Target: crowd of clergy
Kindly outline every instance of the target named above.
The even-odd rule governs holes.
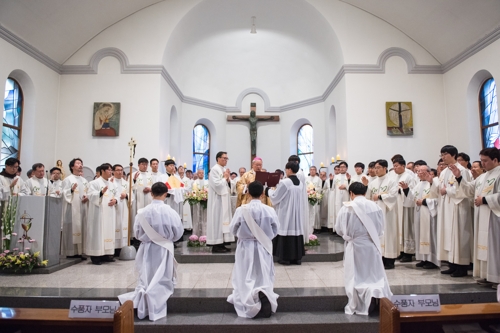
[[[122,247],[129,245],[129,210],[134,217],[146,214],[145,208],[152,204],[168,206],[168,212],[158,211],[154,214],[170,214],[170,227],[158,226],[157,234],[173,243],[182,237],[182,229],[204,237],[214,254],[231,251],[227,246],[237,239],[233,280],[234,292],[228,299],[241,317],[267,317],[276,311],[278,295],[273,292],[274,274],[273,255],[281,265],[300,265],[310,234],[328,233],[330,237],[341,236],[346,242],[346,290],[349,297],[346,313],[368,314],[371,299],[391,295],[384,270],[395,268],[396,261],[411,262],[416,258],[416,266],[422,269],[438,269],[445,265],[441,273],[456,277],[465,277],[471,269],[477,283],[495,288],[500,282],[500,199],[499,195],[500,169],[500,151],[495,148],[486,148],[480,151],[478,160],[471,163],[469,156],[450,145],[442,147],[436,169],[424,160],[408,162],[399,154],[393,156],[390,162],[380,159],[369,163],[366,172],[364,163],[356,162],[352,175],[348,171],[348,163],[340,160],[334,167],[334,173],[312,166],[305,172],[299,169],[300,157],[291,155],[281,175],[281,179],[276,187],[270,188],[255,181],[257,172],[264,171],[262,158],[254,158],[249,171],[242,167],[235,173],[226,168],[228,157],[226,152],[219,152],[207,178],[203,169],[193,172],[175,164],[171,159],[164,161],[165,173],[160,172],[158,159],[139,158],[137,171],[125,176],[123,165],[105,163],[98,167],[96,178],[89,182],[83,177],[83,161],[77,157],[69,162],[70,175],[66,176],[60,166],[51,169],[49,178],[42,163],[33,165],[29,179],[24,182],[20,176],[20,160],[8,158],[0,175],[0,199],[4,202],[12,195],[45,195],[61,198],[63,202],[61,254],[70,257],[90,257],[93,265],[112,260]],[[138,243],[145,238],[166,249],[141,227],[136,220],[132,234]],[[186,193],[205,191],[208,197],[206,204],[191,204],[185,200]],[[156,192],[152,193],[153,184],[164,183],[165,189],[156,186]],[[176,272],[169,272],[171,281]],[[148,315],[158,318],[151,310]],[[369,292],[359,289],[364,285]],[[169,271],[176,270],[171,263]],[[174,261],[172,252],[169,261]]]

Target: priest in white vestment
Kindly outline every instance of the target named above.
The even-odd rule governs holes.
[[[114,261],[113,257],[115,250],[115,239],[117,202],[121,192],[117,190],[113,181],[111,181],[112,173],[112,166],[106,163],[101,166],[101,176],[89,183],[89,190],[88,194],[89,200],[88,218],[86,231],[85,246],[85,253],[89,255],[94,265],[101,265],[101,261],[110,262]]]
[[[462,180],[466,182],[472,182],[472,177],[470,171],[459,164],[456,160],[458,153],[457,148],[448,144],[441,149],[441,157],[443,161],[448,167],[440,173],[439,181],[433,183],[432,190],[441,198],[438,213],[438,241],[439,259],[448,261],[450,264],[450,268],[441,272],[443,274],[451,274],[452,277],[460,277],[467,276],[468,265],[472,262],[473,232],[473,219],[471,212],[470,200],[462,193],[457,190],[458,183],[450,167],[451,165],[455,165],[459,170],[462,176]]]
[[[159,170],[159,160],[155,158],[154,158],[149,161],[151,170],[150,173],[152,178],[152,182],[153,184],[159,181],[161,181],[161,176],[163,175]]]
[[[412,190],[416,183],[415,174],[406,168],[406,161],[402,158],[395,158],[393,161],[393,170],[395,173],[394,178],[398,186],[398,192],[396,206],[397,217],[398,221],[400,262],[410,262],[414,260],[412,258],[415,253],[414,218],[414,203],[406,201],[405,189],[407,192]]]
[[[115,255],[120,255],[118,250],[128,245],[129,221],[129,200],[133,203],[133,198],[129,199],[130,188],[129,189],[130,184],[127,180],[123,178],[123,166],[119,164],[115,164],[113,167],[114,180],[114,184],[116,191],[117,207],[116,214],[115,237]]]
[[[231,233],[238,238],[232,277],[233,293],[226,299],[229,303],[233,304],[238,316],[246,318],[267,318],[276,312],[278,295],[273,291],[275,272],[272,251],[272,240],[276,236],[279,225],[278,218],[274,209],[261,203],[260,198],[263,192],[263,185],[256,180],[248,185],[248,190],[253,199],[248,203],[237,208],[231,222],[230,229]]]
[[[365,166],[363,163],[359,162],[357,162],[354,167],[355,169],[355,173],[352,175],[351,176],[350,184],[352,184],[354,182],[361,182],[362,184],[362,179],[367,177],[363,174],[365,167]]]
[[[349,303],[345,307],[345,314],[367,315],[373,311],[378,299],[385,297],[390,299],[392,295],[384,268],[380,240],[384,231],[384,214],[379,206],[365,198],[367,187],[361,183],[355,182],[349,186],[350,201],[345,202],[337,217],[335,228],[338,234],[346,241],[344,261],[345,288]]]
[[[176,263],[174,257],[174,251],[173,242],[182,237],[184,231],[180,216],[164,203],[168,190],[165,184],[158,182],[152,185],[153,200],[151,204],[137,212],[134,227],[134,236],[142,242],[136,256],[136,269],[139,273],[138,284],[134,291],[117,296],[122,304],[128,300],[132,300],[137,311],[138,319],[144,319],[147,315],[152,322],[167,316],[167,300],[172,295],[176,281]]]
[[[146,206],[151,202],[152,198],[150,193],[153,182],[153,178],[151,174],[147,171],[148,165],[148,160],[145,158],[140,158],[138,161],[138,165],[139,171],[136,172],[133,177],[133,188],[135,199],[135,212],[142,208]]]
[[[61,173],[61,169],[57,167],[55,167],[50,170],[50,175],[51,177],[49,187],[49,196],[58,198],[62,197],[62,186]]]
[[[377,178],[368,185],[367,197],[375,202],[382,210],[385,221],[383,235],[380,240],[384,266],[387,269],[395,269],[394,263],[399,253],[399,235],[397,213],[396,205],[398,192],[398,185],[394,177],[391,178],[387,173],[388,164],[386,160],[376,160],[375,167]],[[365,179],[365,185],[368,183]]]
[[[192,219],[191,207],[187,201],[183,201],[181,210],[182,214],[181,218],[183,222],[184,229],[188,230],[192,230],[193,226]],[[178,170],[178,175],[183,185],[184,189],[184,194],[190,192],[192,188],[192,183],[193,181],[186,176],[184,167],[179,165]]]
[[[302,256],[305,256],[304,241],[304,211],[307,211],[307,199],[304,194],[305,190],[305,184],[300,182],[296,174],[299,169],[299,165],[295,162],[287,162],[285,171],[288,178],[281,179],[276,188],[266,188],[265,194],[269,197],[277,213],[279,222],[278,234],[273,241],[273,254],[278,257],[278,262],[284,265],[288,265],[292,264],[301,265]]]
[[[32,168],[33,172],[33,176],[26,181],[21,189],[19,195],[23,196],[25,195],[42,196],[46,196],[48,193],[48,189],[49,183],[45,176],[45,168],[43,164],[39,163],[35,163]]]
[[[349,173],[347,173],[348,165],[345,161],[339,162],[339,174],[335,175],[333,181],[333,187],[332,189],[334,193],[334,201],[333,219],[332,223],[335,225],[336,224],[335,220],[338,213],[342,207],[344,202],[349,201],[348,187],[351,181],[351,177]]]
[[[192,206],[192,213],[193,229],[192,234],[199,236],[207,236],[207,209],[201,203],[197,203]],[[204,169],[198,169],[196,173],[197,175],[197,179],[191,182],[191,187],[193,191],[208,191],[208,180],[204,179]]]
[[[7,207],[9,203],[11,196],[17,196],[22,188],[24,183],[20,176],[17,175],[20,163],[18,159],[12,157],[5,160],[5,167],[0,174],[0,214],[4,215],[3,214]],[[0,247],[2,245],[3,231],[2,233],[3,228],[0,228]],[[2,222],[0,218],[0,227]]]
[[[83,174],[83,163],[81,159],[77,158],[70,161],[69,166],[72,174],[65,178],[62,185],[63,208],[62,223],[62,236],[61,253],[69,257],[80,257],[84,251],[83,246],[85,237],[84,233],[86,229],[87,219],[89,182],[80,174]]]
[[[480,151],[481,164],[487,172],[472,181],[465,181],[457,167],[451,166],[450,168],[458,182],[458,191],[474,201],[474,230],[473,273],[473,277],[481,284],[493,283],[496,284],[500,283],[500,196],[499,192],[500,188],[500,153],[498,149],[494,148],[486,148]]]
[[[230,181],[229,172],[225,169],[228,159],[226,152],[218,152],[216,156],[217,163],[210,171],[208,183],[207,222],[207,245],[212,245],[212,253],[217,253],[230,252],[230,250],[224,246],[224,242],[234,242],[234,236],[230,233],[229,226],[232,218],[230,202]]]
[[[321,229],[320,222],[320,203],[318,202],[312,205],[308,202],[308,231],[305,236],[307,237],[315,232],[319,231]],[[308,196],[310,192],[315,193],[320,193],[321,189],[321,180],[317,174],[317,169],[315,166],[311,166],[309,171],[310,175],[306,177],[306,184]]]
[[[326,171],[326,168],[322,170],[320,168],[320,175],[319,175],[321,182],[321,188],[320,190],[323,196],[323,197],[320,204],[320,229],[324,227],[328,229],[328,205],[329,201],[328,200],[330,189],[329,182]]]
[[[430,174],[431,170],[429,166],[419,163],[424,161],[416,161],[414,168],[420,180],[412,189],[405,189],[404,192],[406,196],[405,203],[407,205],[414,204],[415,256],[420,262],[415,265],[425,269],[432,269],[439,268],[441,262],[438,258],[437,237],[437,216],[438,206],[437,195],[431,191],[431,185],[433,181],[432,175]]]

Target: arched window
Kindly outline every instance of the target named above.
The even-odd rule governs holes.
[[[4,99],[2,138],[1,156],[0,159],[0,168],[5,167],[5,160],[11,157],[19,158],[20,154],[21,134],[23,103],[23,93],[18,83],[11,78],[7,78]]]
[[[479,97],[480,114],[481,118],[481,129],[483,148],[495,147],[500,150],[500,144],[498,120],[498,109],[495,79],[491,78],[486,80],[481,87]]]
[[[299,130],[297,136],[297,154],[300,158],[301,162],[300,163],[300,167],[306,174],[309,172],[309,168],[314,164],[313,155],[314,151],[313,142],[313,129],[311,125],[303,125]]]
[[[195,172],[199,169],[203,169],[205,172],[205,177],[207,180],[209,170],[210,168],[209,164],[210,156],[210,134],[206,126],[199,124],[194,127],[193,132],[193,172]]]

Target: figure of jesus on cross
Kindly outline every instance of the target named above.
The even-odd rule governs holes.
[[[267,116],[269,117],[261,116],[256,116],[256,103],[251,103],[250,108],[250,116],[234,116],[236,115],[227,116],[227,121],[236,121],[240,120],[249,121],[250,127],[251,151],[251,161],[256,155],[256,150],[257,128],[257,121],[279,121],[279,116]]]

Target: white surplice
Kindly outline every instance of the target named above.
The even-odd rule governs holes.
[[[136,180],[133,180],[133,190],[135,197],[135,212],[151,203],[152,199],[151,193],[145,193],[142,191],[146,188],[150,188],[153,184],[153,176],[148,172],[140,172]],[[132,173],[131,176],[134,177],[136,173]]]
[[[320,204],[320,227],[328,227],[328,214],[329,194],[330,190],[329,189],[329,179],[324,180],[326,181],[321,181],[322,185],[321,190],[321,192],[323,196],[322,200]]]
[[[147,223],[163,238],[172,242],[176,241],[183,235],[184,229],[180,218],[177,213],[162,201],[158,200],[153,200],[151,204],[139,211],[136,217],[134,227],[134,232],[135,238],[142,241],[136,256],[136,269],[139,273],[139,277],[138,284],[134,291],[117,296],[122,304],[128,300],[132,300],[137,311],[138,318],[143,319],[148,315],[150,320],[154,321],[167,316],[167,300],[173,292],[175,284],[174,265],[174,255],[168,249],[153,242],[146,233],[141,225],[141,221]]]
[[[169,194],[165,200],[165,204],[169,205],[173,210],[177,212],[182,220],[182,208],[184,200],[184,187],[178,188],[172,188],[167,184],[170,177],[172,176],[178,179],[182,186],[184,184],[180,178],[177,174],[171,175],[167,173],[161,176],[158,181],[166,184],[169,188],[168,194]]]
[[[270,242],[277,234],[277,230],[279,225],[278,218],[274,209],[261,203],[259,199],[250,201],[248,205],[238,207],[236,210],[230,226],[231,233],[238,238],[232,277],[233,293],[226,299],[229,303],[233,304],[239,317],[252,318],[256,316],[261,308],[261,304],[258,293],[263,292],[270,301],[272,313],[276,313],[278,296],[273,290],[275,273],[272,253],[269,253],[254,235],[249,227],[244,215],[243,209],[249,209],[251,215],[255,222],[265,234]]]
[[[62,197],[62,180],[58,180],[54,181],[51,181],[51,182],[49,186],[49,196],[58,198]],[[58,191],[59,193],[59,194],[57,193]]]
[[[346,202],[339,212],[337,216],[335,229],[338,235],[343,237],[346,242],[344,260],[345,282],[345,288],[348,299],[348,303],[345,307],[345,313],[349,314],[368,315],[368,310],[371,302],[371,298],[381,298],[386,297],[390,299],[392,295],[382,261],[382,256],[374,242],[376,237],[383,237],[384,223],[384,218],[382,210],[378,205],[362,196],[356,196],[352,202]],[[361,217],[357,215],[352,205],[356,205],[368,218]]]
[[[354,175],[351,175],[350,185],[351,184],[355,182],[359,182],[362,183],[363,178],[364,178],[368,179],[365,174],[362,173],[358,175],[356,172]]]
[[[500,165],[481,175],[476,179],[469,182],[462,180],[457,189],[459,193],[462,193],[472,201],[479,196],[484,197],[487,203],[479,206],[474,206],[474,226],[473,277],[480,279],[485,279],[491,282],[500,283],[500,196],[499,192],[500,182]]]
[[[327,225],[329,229],[330,227],[334,233],[335,231],[335,221],[336,223],[335,204],[336,194],[335,189],[335,185],[333,182],[333,178],[331,181],[329,178],[326,182],[328,187],[328,223]]]
[[[413,189],[409,191],[405,203],[407,205],[414,204],[414,219],[415,241],[415,255],[417,260],[426,261],[431,262],[437,266],[440,266],[440,261],[438,258],[437,235],[437,201],[436,194],[431,191],[431,184],[426,181],[421,181],[415,185]],[[415,202],[420,199],[425,199],[426,205],[417,206]]]
[[[273,206],[276,210],[279,222],[278,234],[282,236],[297,236],[304,235],[304,222],[308,223],[304,218],[304,211],[307,211],[309,205],[304,195],[304,183],[300,182],[299,185],[294,185],[292,181],[288,178],[284,178],[278,183],[276,188],[268,190],[268,194]],[[308,238],[305,235],[304,238]]]
[[[191,209],[189,203],[186,201],[182,203],[181,211],[182,215],[181,215],[184,227],[184,229],[192,229],[193,227]],[[187,193],[191,191],[193,181],[185,176],[184,177],[180,179],[184,185],[184,193]]]
[[[87,219],[88,202],[82,203],[83,196],[86,196],[89,189],[89,184],[85,178],[78,176],[72,174],[65,178],[62,184],[63,209],[62,220],[62,237],[61,252],[63,255],[70,256],[82,254],[84,251],[83,246],[84,242]],[[77,186],[73,192],[71,191],[73,184],[77,184]]]
[[[115,238],[115,248],[123,248],[124,246],[128,246],[129,220],[129,207],[128,209],[129,201],[129,182],[125,179],[116,179],[115,177],[114,182],[117,193],[116,192],[117,206],[116,215]],[[122,199],[120,199],[122,193],[126,194],[128,196]],[[133,193],[131,201],[133,205]]]
[[[384,231],[381,240],[382,255],[386,258],[392,259],[397,257],[400,253],[399,248],[399,237],[398,222],[396,206],[398,191],[398,185],[395,177],[391,177],[387,174],[382,177],[377,177],[374,181],[369,184],[367,194],[370,200],[374,194],[381,196],[382,199],[376,200],[376,204],[382,209],[385,224],[384,225]]]
[[[112,206],[107,205],[117,197],[122,192],[118,192],[114,183],[100,177],[89,183],[89,190],[88,194],[89,200],[88,218],[87,223],[85,245],[85,253],[90,256],[114,255],[115,247],[116,214],[117,208],[116,204]],[[101,192],[107,186],[107,190],[101,196]]]
[[[438,180],[434,181],[431,190],[441,199],[437,217],[437,227],[439,259],[449,261],[450,263],[462,265],[469,265],[473,258],[472,253],[473,239],[472,235],[473,229],[473,220],[469,200],[464,194],[457,191],[457,182],[449,167],[442,171]],[[462,179],[466,182],[471,182],[472,178],[468,169],[466,169],[458,163],[454,164],[461,171]],[[446,186],[446,195],[440,195],[440,189]]]
[[[320,222],[320,217],[319,212],[320,208],[320,204],[316,203],[315,205],[308,204],[308,231],[307,236],[313,234],[314,229],[321,229]],[[317,175],[313,177],[311,176],[306,176],[306,183],[307,191],[314,191],[317,193],[321,193],[321,179]]]
[[[46,178],[42,178],[40,179],[33,176],[24,183],[19,194],[19,195],[24,196],[24,195],[28,196],[30,195],[37,196],[45,196],[47,193],[48,182]]]
[[[333,222],[336,225],[335,220],[338,213],[342,207],[344,202],[349,201],[349,192],[348,190],[349,186],[349,182],[347,178],[346,174],[339,174],[334,176],[333,183],[334,199]],[[338,188],[343,185],[347,188],[343,189]]]
[[[410,192],[416,184],[415,174],[406,168],[403,173],[394,175],[398,187],[397,206],[397,211],[400,251],[404,252],[407,254],[415,254],[414,210],[414,206],[412,202],[407,202],[404,190],[398,185],[401,182],[407,183]]]
[[[11,194],[19,194],[24,185],[24,181],[18,176],[11,178],[0,175],[0,200],[2,201],[6,201],[10,198]],[[11,188],[10,187],[10,186],[15,179],[18,179],[15,185]]]
[[[224,176],[225,169],[217,163],[210,171],[208,183],[207,222],[207,245],[214,245],[221,244],[225,242],[234,242],[234,236],[229,231],[229,226],[232,219],[230,197],[230,188]]]

